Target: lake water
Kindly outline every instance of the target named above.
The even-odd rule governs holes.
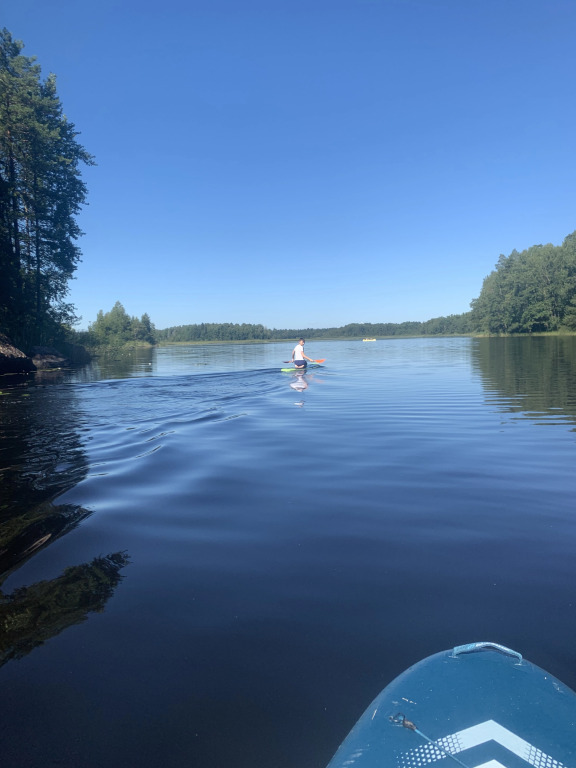
[[[2,765],[72,768],[181,768],[323,768],[367,704],[395,676],[422,657],[464,642],[490,640],[508,645],[576,688],[576,338],[480,339],[454,338],[307,343],[307,354],[327,361],[303,378],[278,372],[292,344],[180,346],[133,352],[77,371],[39,374],[27,384],[6,376],[0,382],[0,573],[0,712]]]

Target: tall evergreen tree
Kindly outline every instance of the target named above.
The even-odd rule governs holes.
[[[2,272],[2,287],[0,291],[0,325],[20,342],[50,341],[57,326],[74,320],[74,308],[65,301],[69,281],[77,267],[81,253],[75,241],[82,234],[75,219],[86,199],[87,189],[80,176],[80,164],[93,165],[93,159],[77,141],[78,133],[64,115],[56,90],[56,77],[52,75],[42,82],[40,68],[33,58],[22,56],[23,43],[13,40],[7,29],[0,30],[0,268]]]

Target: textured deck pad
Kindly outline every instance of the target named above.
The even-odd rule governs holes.
[[[426,768],[449,768],[457,765],[476,768],[576,768],[576,694],[551,675],[506,649],[498,650],[491,644],[472,644],[437,654],[418,663],[399,676],[379,695],[360,719],[329,764],[329,768]]]

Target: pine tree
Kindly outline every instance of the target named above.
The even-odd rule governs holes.
[[[86,199],[87,189],[80,177],[80,164],[93,165],[93,159],[78,142],[75,127],[64,115],[56,90],[56,77],[51,75],[42,83],[40,69],[33,59],[22,55],[23,43],[13,40],[7,29],[0,30],[0,267],[2,275],[0,322],[7,332],[25,342],[36,341],[47,342],[60,325],[74,320],[74,308],[65,301],[69,282],[81,258],[76,241],[82,233],[75,219]]]

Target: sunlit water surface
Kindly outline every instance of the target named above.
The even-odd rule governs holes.
[[[0,715],[4,766],[121,767],[323,768],[360,713],[391,678],[422,657],[460,643],[490,639],[510,646],[576,687],[576,343],[574,339],[451,339],[308,342],[307,354],[326,359],[325,366],[300,377],[278,371],[291,352],[291,344],[178,346],[125,354],[78,371],[41,374],[23,383],[5,376],[0,385],[1,540]]]

